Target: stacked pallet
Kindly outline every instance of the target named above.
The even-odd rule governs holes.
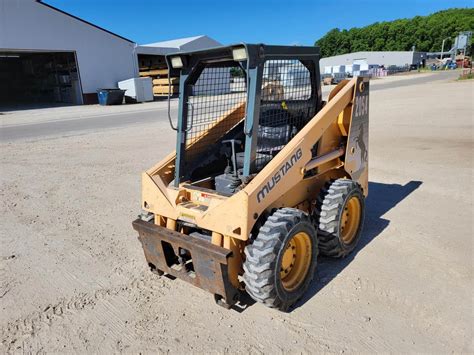
[[[161,77],[153,79],[153,91],[155,95],[163,95],[167,96],[169,93],[172,95],[179,93],[179,78],[177,77],[173,77],[169,78],[170,82],[171,82],[171,86],[169,86],[168,78],[166,77]]]
[[[168,78],[168,69],[158,69],[140,68],[140,77],[151,77],[153,85],[153,92],[155,96],[168,96],[168,94],[174,95],[179,92],[179,77],[170,77],[171,87],[169,87]]]

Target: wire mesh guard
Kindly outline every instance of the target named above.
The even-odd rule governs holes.
[[[244,118],[246,106],[246,82],[244,72],[240,67],[223,65],[218,67],[214,65],[204,68],[195,83],[191,85],[189,96],[187,102],[187,128],[184,161],[185,165],[195,162],[201,155],[208,150]]]
[[[254,169],[259,171],[288,143],[315,114],[317,102],[314,98],[315,89],[315,81],[311,79],[311,72],[315,69],[310,65],[306,66],[298,60],[267,60],[264,66],[262,85],[256,159]]]

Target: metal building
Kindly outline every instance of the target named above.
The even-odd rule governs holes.
[[[357,52],[335,56],[323,58],[320,61],[321,72],[324,72],[324,68],[329,66],[348,65],[364,63],[371,65],[376,65],[388,67],[393,66],[399,66],[397,67],[416,65],[420,64],[424,65],[426,58],[426,52],[406,51],[368,51],[366,52]]]
[[[138,76],[138,69],[134,42],[58,9],[39,0],[1,0],[0,5],[0,103],[6,104],[27,103],[59,103],[74,104],[97,102],[96,90],[100,88],[116,87],[118,81]]]
[[[190,37],[158,42],[148,44],[138,45],[136,49],[136,52],[140,69],[148,67],[153,68],[167,68],[167,65],[165,61],[165,54],[174,53],[182,51],[189,51],[222,46],[222,44],[215,40],[205,35],[200,35],[198,36]]]
[[[166,68],[164,55],[173,52],[194,50],[220,46],[220,43],[204,35],[161,42],[138,46],[135,42],[54,7],[40,0],[0,0],[0,105],[8,107],[20,105],[57,104],[88,104],[97,102],[97,90],[104,88],[116,88],[118,82],[139,76],[139,68],[146,66]]]

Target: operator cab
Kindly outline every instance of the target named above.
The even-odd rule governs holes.
[[[175,176],[171,184],[177,187],[182,183],[214,191],[220,194],[229,196],[243,188],[255,175],[263,169],[322,107],[319,74],[319,49],[315,47],[294,47],[239,44],[235,46],[221,47],[209,50],[171,54],[166,57],[171,74],[180,75],[180,91],[178,119],[176,128],[178,134],[176,156]]]

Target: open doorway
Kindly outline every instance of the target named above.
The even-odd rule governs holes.
[[[65,105],[73,105],[82,104],[82,93],[76,57],[74,52],[48,52],[0,51],[0,107],[4,109],[16,109]]]

